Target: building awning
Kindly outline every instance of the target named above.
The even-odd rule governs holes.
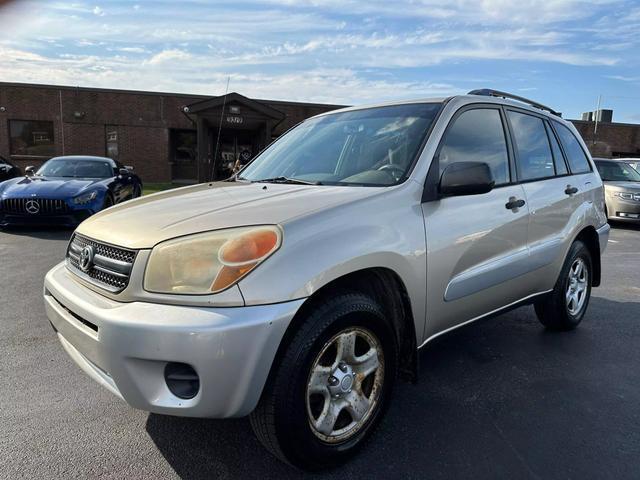
[[[235,92],[231,92],[226,95],[203,100],[187,105],[189,113],[196,114],[204,114],[218,110],[224,105],[241,105],[251,110],[268,118],[276,120],[281,120],[285,118],[285,114],[282,112],[257,101],[251,99]]]

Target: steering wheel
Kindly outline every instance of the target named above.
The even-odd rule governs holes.
[[[382,166],[377,169],[379,171],[389,171],[390,174],[397,180],[399,180],[404,174],[404,169],[396,165],[392,164],[387,164]]]

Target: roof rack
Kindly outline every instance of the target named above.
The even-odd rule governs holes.
[[[544,105],[529,99],[516,95],[505,92],[500,91],[491,89],[477,89],[469,92],[468,91],[468,95],[475,95],[486,96],[499,97],[519,101],[527,104],[539,109],[547,111],[552,114],[561,118],[562,114]]]

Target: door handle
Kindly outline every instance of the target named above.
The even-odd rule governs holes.
[[[521,199],[516,199],[516,197],[510,197],[508,202],[505,204],[505,208],[509,209],[507,210],[512,210],[523,207],[525,205],[525,201]]]
[[[564,192],[566,193],[564,194],[570,195],[574,194],[578,192],[578,188],[577,187],[573,187],[569,185],[567,185],[567,187]]]

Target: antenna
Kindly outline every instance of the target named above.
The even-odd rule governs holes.
[[[230,76],[228,76],[225,93],[223,100],[223,104],[222,106],[217,137],[214,155],[212,163],[211,180],[214,180],[215,176],[215,170],[220,140],[223,119],[226,103],[230,80]]]

